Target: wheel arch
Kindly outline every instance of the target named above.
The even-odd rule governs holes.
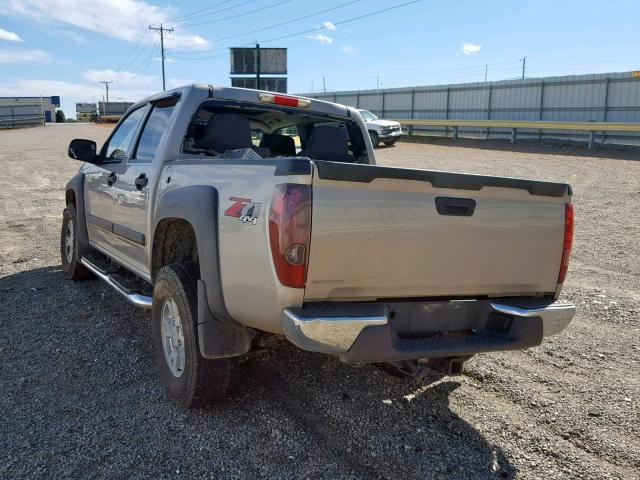
[[[211,186],[197,185],[177,188],[166,193],[159,198],[153,220],[153,233],[151,258],[152,279],[157,273],[159,262],[167,250],[155,250],[169,241],[169,245],[175,245],[183,234],[187,245],[177,249],[177,256],[184,255],[190,249],[189,242],[195,242],[195,250],[200,270],[200,279],[198,279],[198,324],[200,351],[203,356],[209,358],[218,358],[242,355],[249,350],[251,343],[250,330],[235,321],[228,312],[224,301],[222,280],[220,274],[218,230],[218,190]],[[169,247],[169,258],[172,255]],[[171,232],[172,227],[176,233]]]

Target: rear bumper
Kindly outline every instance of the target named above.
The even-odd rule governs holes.
[[[283,326],[285,334],[292,343],[305,350],[337,355],[345,362],[367,363],[470,355],[483,352],[522,349],[540,344],[544,337],[559,333],[567,327],[575,313],[575,306],[567,302],[536,298],[505,298],[503,299],[447,301],[443,302],[329,303],[312,304],[301,308],[284,310]]]

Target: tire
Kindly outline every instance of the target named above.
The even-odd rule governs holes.
[[[370,138],[374,149],[378,147],[380,142],[378,133],[374,131],[369,131]]]
[[[384,143],[387,147],[391,147],[395,145],[396,141],[397,140],[394,140],[390,141],[385,141]]]
[[[154,287],[152,312],[153,332],[153,339],[156,361],[160,377],[170,397],[176,402],[188,408],[203,408],[225,397],[230,379],[230,361],[226,359],[207,359],[200,355],[197,324],[197,280],[199,276],[197,263],[191,262],[182,264],[173,264],[161,268],[157,275]]]
[[[78,231],[77,214],[74,204],[69,204],[63,213],[63,217],[61,233],[60,249],[63,273],[66,278],[75,281],[79,281],[94,278],[94,276],[85,266],[81,264],[78,255],[78,242],[77,233]]]

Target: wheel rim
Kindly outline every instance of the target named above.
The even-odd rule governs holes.
[[[176,302],[171,298],[167,298],[162,306],[161,329],[163,348],[166,363],[173,376],[179,377],[184,373],[185,359],[185,351],[183,331],[180,317]]]
[[[66,226],[65,233],[65,241],[64,243],[65,255],[68,263],[71,263],[73,261],[74,247],[74,231],[73,222],[69,221]]]

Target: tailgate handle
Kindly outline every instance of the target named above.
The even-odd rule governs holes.
[[[472,216],[475,210],[476,202],[474,199],[449,197],[436,197],[435,201],[437,210],[440,215],[459,216]]]

